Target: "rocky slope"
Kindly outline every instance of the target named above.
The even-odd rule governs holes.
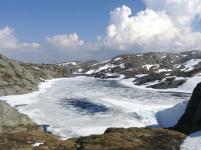
[[[185,112],[176,125],[175,128],[177,130],[184,133],[189,134],[199,130],[201,130],[201,83],[199,83],[195,88],[192,95],[190,100],[186,108]]]
[[[26,131],[31,127],[38,126],[32,122],[26,115],[20,113],[14,108],[10,106],[5,102],[4,101],[0,101],[0,134],[7,133],[15,133],[19,132]]]
[[[72,65],[71,67],[74,72],[85,74],[95,77],[100,78],[105,78],[118,77],[120,74],[125,76],[125,78],[134,78],[133,83],[137,85],[142,85],[149,88],[163,89],[170,88],[175,88],[182,85],[192,78],[198,78],[201,74],[201,51],[190,51],[176,54],[170,53],[164,53],[156,52],[137,54],[123,55],[115,57],[110,60],[104,62],[98,63],[94,61],[88,64],[80,62]],[[201,81],[201,77],[199,80]],[[65,64],[62,65],[65,66]]]
[[[19,94],[26,93],[32,91],[36,89],[39,82],[41,82],[45,79],[49,79],[61,77],[67,77],[71,75],[71,73],[68,68],[64,68],[64,67],[52,64],[27,64],[14,61],[7,58],[1,55],[0,56],[0,96],[4,95]]]

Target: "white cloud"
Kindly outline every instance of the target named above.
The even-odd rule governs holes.
[[[6,28],[0,29],[0,48],[10,48],[12,49],[17,47],[17,40],[14,34],[14,30],[8,27],[4,27]]]
[[[201,48],[201,33],[193,31],[191,27],[192,21],[196,19],[200,14],[201,8],[200,0],[156,0],[145,0],[148,7],[146,10],[140,12],[135,16],[133,16],[130,8],[124,5],[121,7],[117,8],[111,12],[110,23],[107,28],[107,32],[106,36],[103,41],[105,46],[112,49],[123,50],[133,49],[134,50],[138,49],[147,50],[157,50],[155,51],[164,50],[170,50],[174,51],[177,49],[189,50],[192,49],[197,49]],[[195,12],[194,12],[190,9],[195,9]],[[177,9],[177,12],[172,11]],[[172,7],[168,7],[169,4]]]
[[[48,37],[46,38],[47,42],[51,44],[51,45],[56,47],[59,48],[63,49],[70,48],[77,48],[84,45],[84,41],[79,39],[79,35],[78,37],[77,33],[73,33],[69,35],[63,34],[65,35],[56,35],[52,37]]]
[[[40,44],[35,42],[29,43],[20,43],[16,37],[15,34],[14,29],[11,28],[7,26],[7,27],[2,28],[4,29],[0,29],[0,46],[1,50],[10,50],[14,49],[27,48],[37,48],[41,45]]]
[[[201,1],[199,0],[143,0],[146,4],[149,9],[157,10],[162,11],[164,10],[174,23],[180,25],[187,25],[189,26],[193,20],[198,19],[200,19],[199,18],[201,14]]]
[[[31,42],[33,43],[22,43],[21,46],[25,48],[39,48],[40,46],[40,44],[35,42]]]

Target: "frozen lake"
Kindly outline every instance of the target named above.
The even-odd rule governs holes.
[[[163,119],[164,116],[168,116],[172,121],[168,122],[170,125],[175,123],[175,120],[171,116],[175,114],[174,110],[178,113],[178,117],[183,110],[168,109],[179,103],[183,106],[179,108],[185,108],[186,103],[182,103],[183,101],[188,99],[188,95],[180,93],[165,92],[161,92],[153,90],[148,90],[139,88],[129,87],[121,83],[122,79],[106,80],[102,80],[85,77],[79,77],[51,80],[39,85],[39,91],[23,95],[2,97],[2,99],[6,100],[13,106],[18,106],[19,111],[28,115],[32,120],[41,125],[49,125],[48,130],[64,138],[82,136],[102,133],[109,127],[133,127],[156,126],[164,126],[165,123]]]

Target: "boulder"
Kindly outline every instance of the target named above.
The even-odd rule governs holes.
[[[189,103],[188,103],[185,111],[183,115],[179,120],[177,124],[175,125],[174,129],[181,132],[188,134],[189,134],[196,131],[201,130],[201,83],[199,83],[194,89],[191,97]]]
[[[4,101],[0,101],[0,134],[3,133],[8,132],[13,133],[25,131],[29,130],[32,127],[37,125],[31,121],[27,116],[18,112],[17,109],[14,108],[9,105]]]

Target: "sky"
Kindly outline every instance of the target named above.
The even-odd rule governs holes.
[[[35,0],[0,0],[0,52],[10,58],[28,62],[58,62],[78,60],[88,60],[93,59],[102,60],[110,58],[120,54],[131,53],[138,53],[151,51],[168,52],[179,52],[188,50],[201,49],[201,0],[95,0]]]

